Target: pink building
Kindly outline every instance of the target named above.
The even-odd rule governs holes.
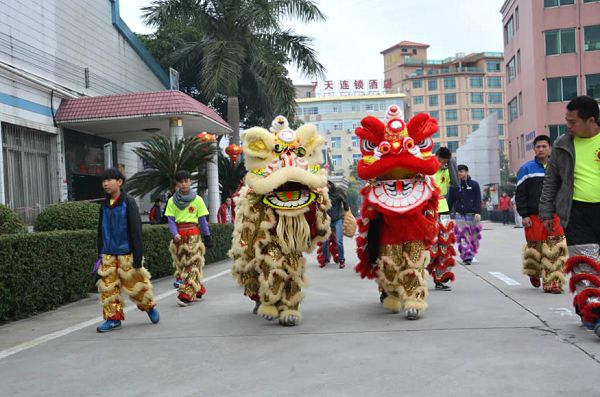
[[[504,28],[504,57],[506,64],[506,90],[507,128],[509,143],[509,157],[511,170],[515,173],[524,162],[533,158],[532,142],[536,135],[547,134],[553,139],[567,131],[564,119],[567,101],[578,95],[588,95],[600,100],[600,0],[506,0],[501,9]]]

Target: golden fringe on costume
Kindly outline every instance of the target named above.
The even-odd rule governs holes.
[[[422,241],[410,241],[403,244],[395,245],[384,245],[381,249],[381,254],[377,261],[378,268],[377,275],[377,280],[381,290],[386,292],[387,296],[383,303],[385,308],[394,312],[399,312],[403,307],[407,309],[413,308],[423,311],[428,307],[425,301],[428,294],[427,287],[427,274],[425,268],[430,260],[430,252],[425,249]]]
[[[528,242],[523,248],[523,262],[522,269],[523,273],[531,277],[542,277],[542,267],[541,263],[542,255],[542,251],[541,242]]]
[[[179,288],[179,292],[183,292],[193,299],[201,288],[201,281],[203,277],[203,269],[205,262],[204,256],[205,254],[205,247],[202,241],[201,234],[188,236],[183,242],[178,244],[173,241],[169,244],[169,249],[175,269],[175,275],[184,281]]]
[[[550,287],[552,283],[558,283],[561,288],[566,281],[563,271],[565,263],[568,257],[568,251],[566,239],[562,236],[550,237],[542,243],[542,254],[541,265],[543,269],[543,282],[546,289]]]

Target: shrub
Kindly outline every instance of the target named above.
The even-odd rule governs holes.
[[[57,231],[0,236],[0,322],[18,319],[55,308],[63,304],[77,300],[96,290],[95,284],[96,276],[91,272],[93,265],[97,258],[96,237],[96,230],[80,230],[76,231]],[[166,225],[144,225],[143,230],[145,265],[152,275],[153,279],[172,275],[173,271],[171,259],[168,247],[171,237]],[[206,264],[225,259],[231,244],[232,225],[214,225],[210,226],[214,247],[207,250]]]
[[[7,234],[19,233],[24,231],[25,225],[14,211],[8,207],[4,205],[0,204],[0,235]]]
[[[98,226],[100,204],[78,201],[73,201],[55,204],[48,207],[40,213],[35,222],[34,229],[38,231],[67,230],[96,230]]]

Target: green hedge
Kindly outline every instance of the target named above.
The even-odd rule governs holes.
[[[58,306],[87,296],[90,291],[95,291],[96,276],[91,273],[93,265],[97,258],[96,241],[96,231],[87,230],[77,231],[57,231],[0,236],[0,322],[22,318],[58,307]],[[168,245],[171,238],[166,225],[145,225],[143,229],[146,266],[154,279],[172,275],[173,271]],[[231,244],[232,225],[210,225],[214,247],[208,250],[206,256],[207,264],[225,259]]]
[[[100,204],[78,201],[69,201],[51,205],[42,211],[36,219],[34,227],[35,231],[70,230],[97,230],[98,224]]]
[[[25,225],[16,213],[10,208],[4,205],[0,204],[0,235],[6,234],[10,234],[19,233],[24,231]]]

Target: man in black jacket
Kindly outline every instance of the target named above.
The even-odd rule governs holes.
[[[97,327],[98,332],[107,332],[121,327],[121,321],[124,320],[123,305],[121,298],[121,288],[125,291],[140,310],[147,312],[152,323],[158,323],[160,318],[158,311],[155,307],[149,273],[143,266],[143,252],[141,220],[136,201],[120,189],[125,179],[119,170],[112,168],[104,171],[102,175],[102,186],[107,195],[105,200],[100,210],[97,241],[99,260],[97,272],[100,278],[97,283],[98,290],[103,308],[103,315],[105,322]]]
[[[517,187],[515,195],[515,202],[524,227],[527,243],[523,250],[523,273],[529,276],[531,284],[536,288],[540,287],[542,278],[544,292],[562,293],[565,280],[563,273],[563,264],[567,257],[567,247],[564,235],[558,216],[554,214],[554,228],[551,233],[545,229],[541,220],[538,216],[540,200],[545,172],[552,146],[549,137],[545,135],[539,135],[533,140],[535,158],[522,165],[517,174]]]
[[[344,213],[349,209],[345,194],[341,189],[336,187],[332,181],[328,181],[329,198],[331,202],[331,207],[328,211],[328,215],[330,216],[330,225],[332,233],[330,240],[323,243],[322,248],[322,262],[320,263],[320,267],[325,267],[329,261],[330,254],[329,245],[331,243],[337,243],[337,253],[339,257],[339,268],[342,269],[345,267],[345,259],[343,241],[343,229],[342,231]]]

